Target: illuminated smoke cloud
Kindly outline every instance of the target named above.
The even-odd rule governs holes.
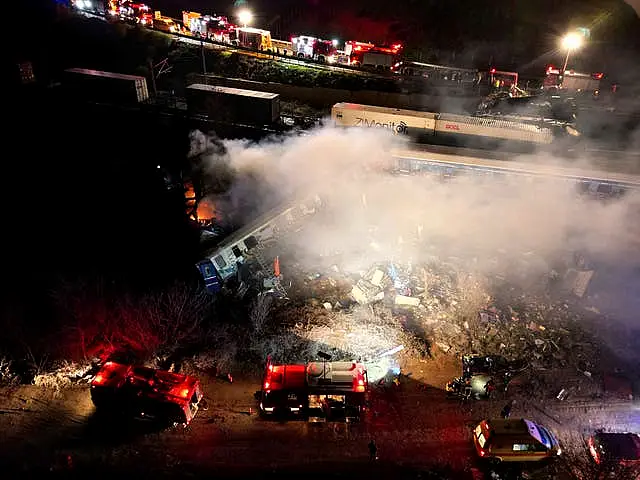
[[[541,275],[551,267],[547,262],[578,250],[584,252],[595,264],[597,271],[593,281],[602,289],[600,295],[619,317],[634,319],[640,290],[640,247],[637,217],[640,205],[638,195],[628,195],[617,201],[599,202],[577,195],[570,184],[544,179],[529,183],[518,177],[495,179],[460,178],[444,183],[432,178],[393,176],[381,170],[395,147],[408,148],[401,141],[381,130],[340,130],[326,126],[302,136],[292,136],[255,143],[240,141],[224,141],[224,157],[236,180],[226,194],[231,198],[253,198],[261,205],[274,205],[298,190],[327,192],[331,214],[309,224],[287,247],[295,249],[296,257],[316,266],[322,257],[332,263],[339,255],[342,270],[356,271],[367,268],[375,261],[401,260],[419,262],[433,256],[454,256],[461,258],[474,268],[490,273],[497,258],[516,262],[528,253],[544,260],[538,267]],[[558,161],[538,153],[525,159],[550,164]],[[248,190],[247,177],[259,179],[262,191]],[[208,156],[211,165],[220,161],[220,152]],[[587,168],[587,162],[574,162],[572,166]],[[200,144],[206,143],[205,139],[198,137]]]

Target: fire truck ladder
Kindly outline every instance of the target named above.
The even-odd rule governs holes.
[[[283,298],[288,298],[288,293],[281,283],[279,278],[275,277],[275,273],[273,267],[270,263],[265,260],[263,253],[266,248],[262,242],[258,240],[258,244],[254,247],[253,252],[254,257],[260,266],[263,272],[270,274],[273,279],[273,287],[276,292]]]

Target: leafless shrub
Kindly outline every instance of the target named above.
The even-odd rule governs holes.
[[[93,367],[91,363],[87,362],[79,363],[64,361],[54,365],[53,368],[49,371],[36,374],[33,380],[34,385],[45,388],[52,391],[57,395],[63,389],[82,382],[88,382],[92,378],[91,371]]]
[[[0,356],[0,386],[11,386],[15,385],[19,382],[19,378],[17,374],[12,370],[12,362],[9,358],[5,356]]]
[[[261,358],[266,358],[268,355],[280,362],[295,363],[303,363],[316,356],[319,346],[309,343],[307,339],[300,335],[300,330],[294,331],[290,329],[284,329],[281,333],[262,335],[254,337],[250,347],[251,351]]]
[[[331,355],[336,359],[357,358],[366,359],[402,344],[408,349],[420,350],[419,341],[410,333],[406,331],[400,321],[392,314],[391,310],[381,305],[371,305],[367,306],[357,306],[351,311],[328,312],[324,309],[316,308],[317,316],[310,311],[294,325],[282,329],[274,334],[262,335],[254,335],[251,340],[251,350],[263,358],[270,355],[279,361],[304,362],[318,358],[318,352],[322,351]]]
[[[40,356],[36,355],[30,347],[26,346],[25,349],[25,353],[27,361],[35,377],[36,376],[46,372],[47,367],[49,364],[49,355],[44,355]]]
[[[249,316],[252,328],[255,333],[261,333],[264,328],[266,321],[268,320],[273,302],[273,298],[268,295],[260,295],[252,301],[249,312]]]
[[[180,348],[200,340],[203,333],[203,324],[209,312],[211,299],[204,291],[193,289],[183,284],[177,284],[167,290],[138,297],[124,295],[116,296],[108,294],[100,283],[92,285],[78,283],[71,285],[64,285],[56,294],[59,305],[70,320],[63,330],[63,353],[77,359],[92,357],[96,351],[107,345],[115,349],[121,348],[131,350],[146,358],[150,358],[159,355],[169,355]]]

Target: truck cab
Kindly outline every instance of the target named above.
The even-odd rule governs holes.
[[[303,414],[307,406],[306,389],[306,369],[305,365],[275,365],[268,359],[261,391],[260,404],[260,413],[264,416],[287,416],[292,415],[299,416]]]
[[[91,399],[98,410],[118,414],[138,419],[151,420],[161,423],[189,425],[197,413],[203,394],[200,383],[195,377],[142,366],[135,366],[109,361],[104,364],[91,383]]]

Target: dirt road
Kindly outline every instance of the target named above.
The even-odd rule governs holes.
[[[105,424],[95,413],[87,386],[62,390],[58,396],[33,385],[2,391],[0,398],[0,440],[5,471],[26,474],[52,472],[67,476],[72,473],[97,475],[118,472],[172,475],[204,475],[253,477],[288,471],[331,474],[367,471],[369,476],[417,478],[418,472],[428,469],[440,469],[449,472],[444,478],[473,478],[471,471],[476,462],[470,437],[472,426],[484,417],[496,415],[502,407],[502,402],[488,402],[465,405],[446,399],[440,386],[458,372],[456,362],[429,360],[423,363],[416,362],[399,388],[379,389],[374,392],[366,420],[360,424],[311,424],[304,422],[277,422],[261,420],[255,413],[254,393],[258,385],[254,380],[236,380],[233,384],[209,378],[202,378],[209,408],[200,412],[189,427],[157,432],[140,422],[129,425]],[[524,401],[513,411],[543,423],[560,433],[581,431],[595,421],[611,421],[608,410],[569,408],[569,403],[533,407]],[[379,461],[372,466],[368,459],[367,443],[374,438],[378,447]],[[628,409],[620,408],[618,420],[622,423],[630,420]]]

